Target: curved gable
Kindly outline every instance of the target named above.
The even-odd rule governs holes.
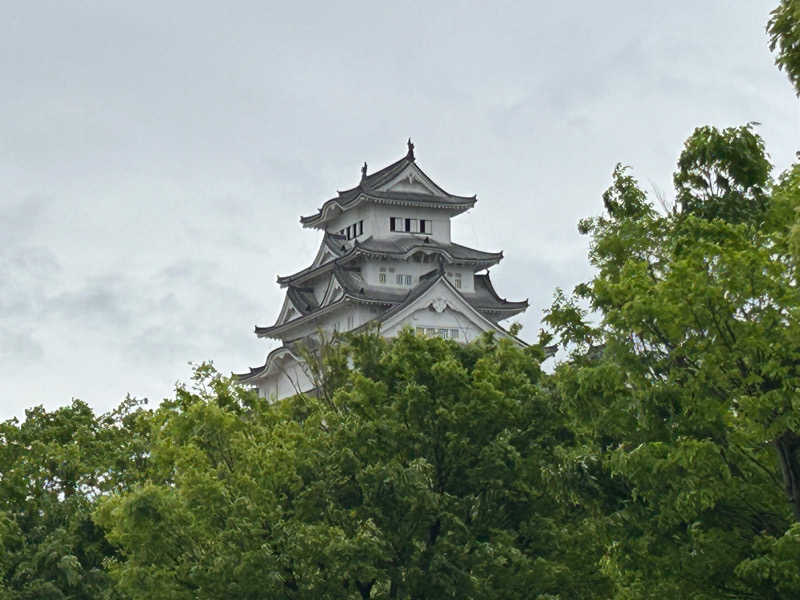
[[[320,308],[329,305],[338,300],[344,295],[344,289],[335,272],[333,272],[330,277],[324,294],[320,303]]]
[[[278,317],[274,326],[278,326],[289,322],[301,316],[302,314],[300,310],[295,306],[287,294],[284,299],[284,301]]]

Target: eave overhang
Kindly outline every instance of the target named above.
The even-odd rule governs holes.
[[[396,294],[392,291],[377,290],[373,288],[368,290],[352,281],[352,276],[342,269],[334,269],[324,301],[315,309],[291,320],[268,327],[255,327],[255,332],[258,337],[264,337],[281,339],[293,329],[313,323],[317,319],[327,315],[348,302],[388,307],[388,312],[378,318],[382,319],[412,302],[425,292],[439,280],[443,280],[465,302],[489,320],[495,323],[512,317],[526,310],[529,305],[528,300],[520,301],[509,301],[498,296],[491,283],[488,273],[475,276],[475,293],[465,293],[455,288],[444,273],[445,265],[440,263],[440,267],[422,276],[418,285],[404,294]],[[334,281],[341,289],[343,295],[326,304]],[[290,286],[290,292],[296,288]]]
[[[300,326],[307,325],[314,322],[319,318],[327,315],[342,307],[349,302],[387,306],[394,304],[390,301],[377,299],[373,299],[366,296],[359,296],[345,291],[342,297],[312,313],[302,316],[298,318],[279,325],[267,327],[263,327],[255,326],[255,332],[258,338],[263,338],[283,339],[283,335]]]
[[[313,215],[301,217],[300,222],[304,228],[322,228],[330,220],[338,216],[344,212],[365,203],[406,207],[414,207],[440,209],[448,210],[454,216],[462,213],[472,208],[477,201],[477,196],[467,197],[454,197],[429,196],[424,194],[385,192],[364,191],[352,199],[343,201],[339,198],[330,199]]]
[[[383,259],[406,260],[418,252],[442,256],[448,264],[469,266],[476,270],[490,267],[499,263],[503,258],[503,251],[492,253],[479,251],[453,243],[446,245],[435,242],[424,236],[415,236],[412,243],[406,248],[400,248],[395,244],[396,250],[383,243],[384,248],[376,247],[380,243],[369,238],[359,243],[357,239],[352,247],[343,254],[326,263],[316,266],[309,267],[291,275],[278,277],[276,282],[283,287],[290,285],[299,285],[309,280],[314,279],[338,267],[346,265],[360,256]],[[474,256],[464,256],[470,253]]]
[[[267,356],[264,365],[257,367],[250,367],[248,373],[232,373],[233,377],[242,383],[253,383],[258,380],[270,375],[273,367],[278,359],[284,356],[290,357],[295,360],[301,363],[302,359],[291,347],[284,345],[273,350]]]
[[[376,319],[365,324],[355,329],[356,332],[367,329],[376,323],[385,324],[404,311],[412,307],[420,301],[425,302],[424,297],[432,289],[439,284],[443,285],[455,296],[461,300],[472,311],[475,318],[489,329],[494,330],[511,339],[523,347],[528,345],[524,341],[515,336],[483,313],[483,308],[475,305],[449,281],[442,270],[430,272],[427,276],[428,280],[410,292],[407,298],[391,308]],[[515,303],[527,307],[528,301]]]
[[[303,227],[320,228],[330,219],[365,202],[403,206],[431,207],[450,210],[454,216],[473,207],[477,200],[476,196],[460,196],[449,193],[431,179],[416,163],[412,150],[405,157],[370,175],[366,175],[366,163],[362,172],[362,179],[358,185],[347,190],[338,192],[337,196],[326,201],[315,214],[299,218]],[[386,188],[406,173],[412,173],[425,183],[425,187],[431,193],[417,193],[387,190]]]

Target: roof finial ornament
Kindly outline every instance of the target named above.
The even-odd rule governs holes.
[[[362,181],[366,179],[367,175],[367,162],[365,161],[361,169],[361,177]]]
[[[407,144],[408,148],[407,157],[410,160],[415,160],[414,149],[414,145],[410,138],[409,137]]]

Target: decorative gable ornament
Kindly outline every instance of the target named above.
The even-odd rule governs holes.
[[[432,301],[430,305],[436,313],[442,313],[448,308],[448,304],[446,300],[441,297],[437,297]]]

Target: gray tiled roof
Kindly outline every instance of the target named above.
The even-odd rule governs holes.
[[[345,201],[351,200],[358,196],[362,191],[375,189],[389,182],[403,171],[407,166],[415,161],[407,155],[399,160],[363,178],[358,185],[347,190],[337,192],[337,199]]]
[[[371,237],[358,244],[359,248],[367,252],[374,252],[389,255],[393,254],[404,255],[417,248],[427,250],[438,251],[447,255],[455,261],[488,262],[494,265],[501,260],[503,256],[502,252],[486,252],[474,249],[455,243],[443,244],[431,238],[420,235],[401,234],[390,239],[378,239]]]
[[[297,344],[289,342],[269,352],[263,365],[256,367],[249,367],[249,371],[246,373],[232,373],[232,376],[239,381],[247,381],[254,378],[263,373],[273,356],[282,351],[287,350],[293,351],[297,349]]]
[[[441,262],[439,267],[421,276],[418,285],[406,292],[401,290],[367,288],[358,274],[352,270],[336,267],[334,274],[346,293],[342,299],[333,304],[338,305],[348,299],[352,301],[365,301],[388,307],[376,320],[384,321],[413,303],[441,279],[445,277],[444,266]],[[525,310],[528,306],[528,301],[511,302],[499,297],[493,287],[488,273],[475,276],[475,292],[460,294],[468,303],[495,323],[499,319],[506,318]],[[249,369],[249,373],[234,374],[239,380],[244,381],[254,378],[264,371],[274,353],[285,348],[292,348],[295,341],[291,341],[270,353],[263,366]],[[256,333],[266,333],[284,326],[256,327]],[[291,286],[287,293],[307,295],[308,290]],[[315,310],[300,317],[312,316]]]
[[[355,299],[390,304],[402,301],[408,293],[404,290],[389,287],[383,288],[368,286],[357,272],[349,269],[338,267],[334,270],[334,275],[340,283],[347,294]]]
[[[300,222],[306,226],[320,221],[327,206],[335,204],[345,210],[363,195],[373,200],[399,204],[406,204],[418,206],[450,206],[460,211],[466,210],[475,204],[476,197],[459,196],[451,194],[439,188],[442,193],[433,195],[404,192],[383,192],[377,190],[400,174],[407,166],[415,162],[413,154],[409,153],[401,159],[363,178],[356,187],[337,192],[337,196],[326,201],[316,214],[301,217]]]
[[[281,329],[289,329],[301,320],[346,301],[365,302],[386,307],[388,311],[380,315],[379,319],[384,320],[410,304],[423,294],[444,275],[445,264],[441,262],[439,267],[421,276],[417,285],[409,291],[390,287],[372,287],[367,285],[356,269],[348,269],[338,266],[334,267],[333,274],[341,285],[345,293],[342,299],[324,307],[319,307],[303,313],[299,320],[274,326],[254,328],[257,334],[266,335]],[[499,297],[493,287],[488,274],[475,275],[475,291],[471,293],[459,292],[462,297],[474,308],[493,321],[504,319],[527,309],[529,301],[512,302]],[[307,298],[307,290],[290,285],[287,292],[294,303],[294,298]],[[303,307],[298,306],[299,310],[303,311]]]
[[[502,252],[485,252],[454,243],[443,244],[425,236],[406,234],[400,234],[392,239],[377,239],[370,237],[361,242],[357,242],[348,248],[342,244],[341,236],[326,233],[322,241],[340,261],[335,260],[316,267],[309,267],[291,275],[277,277],[278,283],[284,285],[312,276],[330,271],[337,266],[359,254],[369,254],[401,258],[405,257],[416,249],[420,249],[443,255],[449,264],[466,264],[483,267],[488,267],[498,263],[504,257]]]
[[[346,255],[352,253],[352,247],[348,247],[345,243],[346,239],[343,235],[326,232],[323,238],[323,245],[334,255],[335,259],[341,258]],[[285,276],[278,276],[277,280],[279,284],[289,284],[313,272],[318,271],[323,272],[332,268],[336,264],[331,262],[316,266],[312,265],[291,275]]]
[[[488,273],[485,274],[475,275],[475,293],[470,295],[464,294],[472,306],[483,312],[496,313],[501,318],[507,318],[527,309],[529,304],[527,300],[521,301],[510,301],[499,297],[492,284]]]
[[[302,315],[310,314],[318,309],[319,305],[314,294],[313,289],[291,286],[287,289],[287,295],[293,304]]]
[[[342,299],[322,307],[317,304],[315,309],[301,315],[300,319],[267,327],[256,326],[255,330],[256,334],[265,335],[280,329],[288,328],[305,318],[326,310],[330,307],[341,304],[345,299],[386,306],[390,306],[402,301],[408,292],[400,290],[395,291],[391,288],[376,288],[367,286],[358,272],[336,265],[333,269],[332,276],[336,278],[342,287],[345,293]],[[298,296],[305,289],[289,284],[287,292],[291,299],[302,296]],[[299,306],[297,310],[303,310]]]

